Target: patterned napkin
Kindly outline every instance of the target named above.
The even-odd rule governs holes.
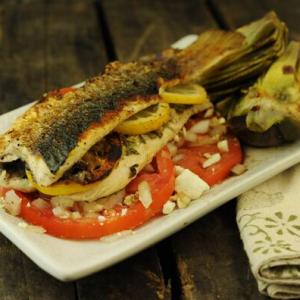
[[[260,292],[273,298],[282,299],[293,299],[300,298],[300,164],[263,183],[239,197],[237,208],[237,221],[244,247],[249,259],[251,269],[257,281]]]

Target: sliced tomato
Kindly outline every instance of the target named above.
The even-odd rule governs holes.
[[[21,205],[21,211],[20,216],[31,224],[40,226],[44,228],[48,234],[61,238],[76,239],[94,239],[125,230],[132,229],[143,224],[148,220],[161,212],[163,206],[173,193],[175,180],[174,167],[171,157],[167,149],[165,148],[156,155],[156,161],[158,172],[151,175],[151,180],[148,181],[151,188],[151,192],[153,201],[149,208],[145,208],[140,201],[139,201],[128,207],[119,204],[112,213],[108,211],[105,215],[105,222],[100,222],[95,218],[67,219],[58,218],[54,215],[50,206],[40,209],[30,204],[31,200],[31,196],[20,192],[16,192],[22,200]],[[127,209],[126,215],[121,214],[123,208]],[[140,181],[139,176],[135,179],[136,183]],[[2,190],[3,195],[7,190]]]
[[[229,151],[220,153],[220,151],[216,144],[210,145],[205,145],[194,147],[184,146],[178,150],[178,154],[182,154],[183,158],[175,163],[178,165],[188,169],[197,174],[201,178],[205,181],[211,186],[222,181],[229,176],[232,168],[237,164],[241,163],[243,159],[243,156],[240,144],[237,138],[230,136],[224,137],[228,140]],[[212,154],[217,153],[221,154],[221,160],[207,168],[202,167],[203,162],[207,159],[204,155],[206,153]]]

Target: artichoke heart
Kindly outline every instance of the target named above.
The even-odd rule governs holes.
[[[243,38],[242,46],[238,48],[228,56],[226,58],[221,68],[217,70],[212,69],[201,78],[199,82],[205,87],[213,101],[217,101],[243,88],[248,87],[254,82],[259,75],[266,71],[274,60],[284,53],[287,42],[287,28],[285,24],[279,20],[275,12],[271,12],[262,18],[245,26],[239,28],[234,32],[240,34]]]
[[[239,101],[235,103],[229,112],[229,119],[233,129],[246,143],[256,146],[271,146],[294,140],[300,137],[300,85],[299,78],[300,70],[299,66],[300,52],[300,42],[291,41],[285,52],[273,63],[269,69],[247,92]]]

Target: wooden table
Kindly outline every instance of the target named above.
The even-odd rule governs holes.
[[[117,59],[128,61],[144,54],[159,51],[186,34],[197,33],[207,28],[218,27],[228,29],[241,25],[261,16],[270,9],[274,9],[288,25],[294,38],[299,38],[300,5],[298,0],[232,0],[184,1],[140,0],[74,1],[0,0],[0,114],[38,98],[44,92],[52,89],[71,85],[100,72],[107,62]],[[235,221],[235,201],[231,201],[168,239],[137,255],[115,266],[83,279],[75,282],[63,283],[53,278],[41,270],[4,237],[0,235],[0,299],[10,300],[29,299],[82,299],[220,299],[236,300],[245,299],[267,299],[258,293],[255,281],[250,271]]]

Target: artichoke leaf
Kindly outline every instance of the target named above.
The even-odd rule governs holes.
[[[202,73],[198,78],[198,82],[206,88],[209,92],[213,94],[216,101],[220,99],[221,96],[225,96],[235,92],[245,86],[245,81],[249,82],[248,86],[260,75],[268,69],[272,62],[284,52],[287,41],[287,29],[284,23],[280,21],[274,12],[270,12],[261,19],[239,28],[233,33],[237,33],[244,38],[240,46],[233,49],[223,59],[222,64],[218,64],[216,68],[210,67],[209,72]]]
[[[291,41],[283,54],[271,65],[269,69],[264,75],[260,77],[254,85],[248,89],[244,96],[233,104],[228,114],[229,122],[233,123],[236,130],[237,121],[241,124],[241,116],[244,120],[243,126],[245,127],[242,131],[237,129],[249,138],[248,142],[255,141],[256,145],[263,146],[268,146],[276,144],[276,136],[278,144],[299,138],[300,134],[300,86],[298,76],[299,72],[300,48],[300,42]],[[272,142],[264,140],[267,136],[272,137]],[[261,140],[258,139],[261,135]]]
[[[268,71],[259,84],[259,88],[265,92],[270,95],[274,95],[274,94],[293,86],[296,84],[296,76],[298,57],[299,59],[300,43],[298,42],[292,41],[288,46],[284,54],[274,63],[272,65]]]

